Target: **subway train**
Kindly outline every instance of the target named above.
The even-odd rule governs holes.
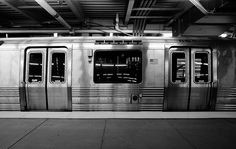
[[[37,38],[4,38],[0,39],[0,110],[39,111],[231,111],[236,110],[236,40],[222,39],[196,38],[173,38],[151,37],[41,37]]]

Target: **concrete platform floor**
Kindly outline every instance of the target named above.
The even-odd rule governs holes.
[[[5,118],[0,118],[0,148],[3,149],[9,148],[10,149],[236,149],[236,119],[49,119],[45,118],[29,119],[19,118],[21,119]]]

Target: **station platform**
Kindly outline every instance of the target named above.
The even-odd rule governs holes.
[[[0,149],[74,149],[226,149],[235,149],[236,145],[236,112],[12,112],[2,111],[0,114]]]
[[[182,118],[186,119],[203,118],[236,118],[236,112],[222,112],[218,111],[204,112],[161,112],[163,111],[155,112],[115,112],[109,111],[105,112],[101,111],[97,112],[90,111],[86,112],[81,111],[65,112],[34,112],[24,111],[26,112],[20,111],[0,111],[0,118],[57,118],[82,119],[106,119],[108,118],[115,119],[119,118],[124,119],[169,119],[167,118],[174,119],[178,118],[176,119]]]

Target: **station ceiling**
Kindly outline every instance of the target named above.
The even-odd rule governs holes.
[[[161,32],[168,31],[172,32],[174,36],[202,36],[214,36],[226,31],[235,33],[236,15],[236,0],[0,0],[0,15],[1,19],[0,24],[0,33],[21,33],[25,32],[34,33],[41,31],[47,33],[53,32],[89,34],[90,33],[122,33],[137,36],[143,36],[148,33],[157,34],[159,30]]]

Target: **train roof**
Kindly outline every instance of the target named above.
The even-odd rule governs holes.
[[[217,38],[197,37],[172,37],[168,38],[162,37],[132,37],[128,36],[112,37],[106,36],[108,37],[83,37],[79,36],[81,37],[35,37],[15,38],[0,38],[0,45],[4,43],[20,44],[24,44],[35,43],[35,42],[40,43],[58,43],[56,42],[63,43],[67,43],[88,42],[88,43],[111,41],[130,41],[149,42],[153,41],[166,42],[201,42],[208,41],[206,42],[213,41],[221,40],[228,41],[234,41],[235,43],[235,39],[227,39]]]

